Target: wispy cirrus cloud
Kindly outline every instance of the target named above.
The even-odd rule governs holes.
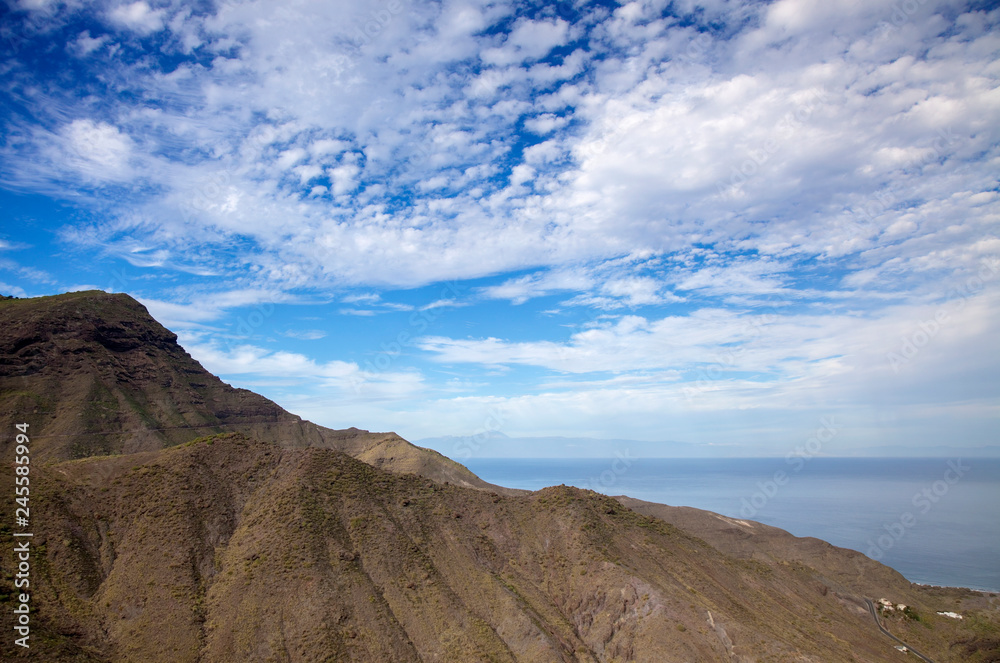
[[[283,333],[287,337],[302,340],[320,340],[328,336],[326,331],[314,329],[308,330],[289,330]]]

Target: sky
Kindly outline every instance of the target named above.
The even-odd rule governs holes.
[[[783,456],[808,443],[812,453],[838,456],[877,446],[920,455],[922,449],[997,444],[1000,419],[1000,10],[988,2],[841,0],[585,2],[424,1],[214,2],[6,0],[0,11],[0,293],[24,298],[87,289],[129,293],[143,303],[207,369],[326,427],[395,431],[411,440],[457,436],[466,455],[496,456],[505,437],[613,439],[679,443],[744,455]]]

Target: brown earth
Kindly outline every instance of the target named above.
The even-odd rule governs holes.
[[[1000,600],[995,595],[912,585],[893,570],[858,554],[757,523],[558,486],[531,493],[491,488],[459,465],[390,434],[324,430],[287,413],[263,397],[230,387],[202,370],[136,302],[121,295],[83,294],[0,303],[0,387],[4,465],[0,485],[7,507],[0,529],[0,656],[1,660],[178,662],[419,661],[819,662],[908,660],[875,627],[862,599],[883,597],[911,606],[910,616],[886,616],[887,629],[939,663],[1000,661]],[[15,566],[12,520],[14,424],[25,418],[31,425],[31,650],[14,646]],[[948,609],[964,614],[961,622],[935,614]]]

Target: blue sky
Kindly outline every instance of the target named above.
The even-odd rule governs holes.
[[[322,425],[396,431],[409,439],[494,432],[517,437],[583,436],[699,444],[763,455],[785,455],[833,420],[822,454],[847,455],[864,447],[996,444],[1000,390],[1000,193],[1000,12],[986,3],[853,1],[554,3],[382,1],[303,3],[7,0],[0,16],[0,292],[23,297],[94,288],[131,293],[208,369]]]

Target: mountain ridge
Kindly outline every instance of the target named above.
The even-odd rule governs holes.
[[[4,454],[11,460],[14,424],[30,418],[32,506],[31,651],[0,639],[2,660],[114,662],[342,661],[695,662],[887,662],[899,660],[893,642],[879,632],[863,600],[885,597],[912,609],[881,616],[890,632],[941,662],[987,663],[1000,657],[1000,597],[966,590],[920,587],[866,556],[756,523],[558,485],[531,493],[491,486],[437,453],[415,447],[396,435],[316,428],[250,391],[236,390],[204,371],[133,299],[85,292],[40,301],[0,300],[0,396]],[[0,556],[0,631],[12,634],[16,562],[9,553]],[[14,463],[9,459],[0,478],[2,494],[14,495]],[[9,518],[0,523],[0,545],[9,552],[15,541]],[[85,439],[111,431],[102,447]],[[203,437],[191,432],[204,426],[221,429]],[[963,613],[963,621],[939,615],[946,610]]]
[[[304,420],[254,392],[230,386],[207,371],[177,343],[177,336],[155,321],[142,304],[127,295],[85,291],[63,295],[20,300],[0,299],[0,425],[10,429],[16,418],[36,421],[34,441],[41,442],[35,456],[42,460],[66,460],[83,457],[154,450],[178,444],[208,434],[237,431],[282,445],[334,448],[381,467],[400,472],[413,472],[478,488],[506,492],[510,490],[485,483],[465,468],[435,451],[416,447],[394,433],[374,433],[356,428],[333,430]],[[0,443],[5,453],[9,439]]]

